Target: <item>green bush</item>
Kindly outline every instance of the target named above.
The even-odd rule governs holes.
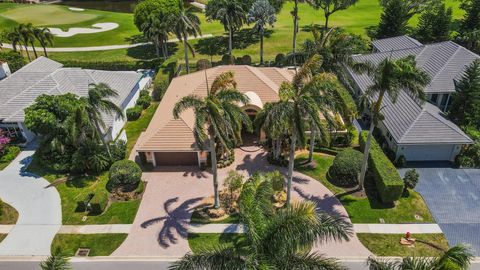
[[[331,179],[331,182],[338,186],[345,187],[352,187],[358,185],[358,175],[361,170],[363,159],[363,154],[357,150],[351,149],[346,149],[339,153],[338,153],[334,160],[332,165],[329,170],[329,175]]]
[[[142,172],[141,168],[134,161],[128,160],[122,160],[114,163],[111,167],[109,171],[109,181],[106,187],[111,191],[119,189],[122,191],[127,192],[135,190],[141,180]]]
[[[414,169],[409,169],[408,172],[407,170],[403,179],[405,184],[405,188],[412,189],[414,189],[418,183],[419,179],[419,175],[417,171]]]
[[[9,145],[11,146],[6,146],[5,150],[3,155],[0,156],[0,163],[8,163],[15,159],[17,157],[21,150],[20,149],[18,146],[13,146]]]
[[[252,59],[250,55],[245,55],[241,58],[239,58],[241,66],[242,65],[251,65],[252,63]]]
[[[0,51],[0,62],[7,62],[12,73],[15,72],[21,68],[25,65],[26,65],[26,61],[25,59],[20,53],[12,51]]]
[[[152,98],[151,97],[149,94],[145,95],[140,94],[140,96],[137,100],[136,105],[139,106],[144,109],[148,108],[150,106]]]
[[[357,129],[352,125],[348,125],[347,127],[346,142],[347,146],[352,146],[358,139],[359,135]]]
[[[131,108],[127,109],[126,113],[127,119],[128,121],[132,121],[136,120],[140,117],[143,110],[143,107],[137,105]]]
[[[235,57],[232,55],[226,54],[222,56],[222,60],[221,61],[223,65],[234,65],[235,63]]]
[[[275,65],[278,67],[283,67],[285,64],[287,59],[286,58],[285,54],[279,53],[281,54],[277,54],[275,58]]]
[[[212,63],[207,59],[201,59],[197,61],[196,66],[196,70],[198,71],[207,69],[212,67]]]
[[[369,167],[373,174],[374,180],[381,199],[384,203],[390,203],[398,200],[402,196],[404,188],[404,184],[396,168],[384,153],[374,138],[372,139],[369,158]],[[365,131],[360,134],[360,146],[363,152],[366,141],[369,132]]]
[[[161,18],[171,14],[177,14],[180,12],[179,7],[179,0],[145,0],[140,2],[135,6],[134,13],[134,24],[137,26],[138,30],[142,31],[142,27],[147,20],[149,16],[154,16],[157,18]]]
[[[111,142],[109,147],[112,158],[112,162],[115,162],[124,159],[126,156],[126,142],[122,140],[116,140],[116,141],[112,143]]]
[[[161,76],[157,76],[154,81],[153,83],[154,85],[152,95],[152,99],[155,101],[161,101],[169,85],[169,81],[165,79],[164,80]]]

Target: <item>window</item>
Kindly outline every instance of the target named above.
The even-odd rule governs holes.
[[[438,94],[432,94],[430,97],[430,101],[433,103],[437,103],[438,99]]]

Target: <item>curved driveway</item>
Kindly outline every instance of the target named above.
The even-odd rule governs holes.
[[[144,178],[147,182],[146,190],[130,233],[126,240],[112,255],[117,256],[147,256],[180,257],[190,251],[187,239],[190,219],[192,211],[204,198],[213,195],[212,181],[210,172],[203,172],[193,167],[174,167],[168,168],[164,167],[155,172],[144,173]],[[345,209],[331,191],[314,179],[299,173],[295,172],[294,176],[293,191],[294,198],[298,200],[309,200],[315,202],[321,210],[337,215],[348,216]],[[219,182],[224,179],[229,170],[235,170],[248,176],[258,171],[268,171],[279,170],[285,173],[285,169],[270,165],[266,160],[266,153],[262,150],[255,147],[248,147],[235,150],[236,159],[232,165],[219,171]],[[350,241],[341,243],[329,242],[318,246],[314,249],[329,256],[342,257],[365,257],[371,254],[361,243],[355,235]]]
[[[32,256],[37,255],[41,256],[50,254],[50,245],[55,235],[60,228],[62,220],[60,197],[55,187],[48,187],[49,182],[40,177],[24,172],[30,161],[34,151],[22,151],[19,155],[10,165],[0,172],[0,198],[7,203],[14,207],[19,212],[19,218],[17,223],[7,236],[0,244],[0,256]]]

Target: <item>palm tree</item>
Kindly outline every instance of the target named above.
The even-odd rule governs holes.
[[[174,106],[173,113],[175,120],[179,118],[182,112],[190,108],[194,110],[195,114],[195,119],[194,134],[198,146],[202,149],[208,138],[211,159],[215,202],[214,207],[219,209],[218,179],[217,181],[217,155],[216,151],[217,141],[221,147],[228,149],[234,147],[241,139],[238,135],[242,128],[242,124],[246,125],[249,130],[251,130],[251,123],[249,118],[237,104],[247,104],[249,101],[248,97],[236,90],[236,83],[233,72],[227,72],[219,75],[214,81],[210,89],[207,88],[207,95],[203,97],[192,95],[184,97]]]
[[[413,97],[423,102],[425,99],[424,87],[430,83],[430,77],[426,72],[417,68],[414,56],[410,56],[395,60],[387,57],[376,66],[369,62],[363,63],[355,63],[352,68],[358,72],[367,72],[373,81],[372,85],[368,87],[362,97],[362,102],[365,106],[369,106],[371,117],[370,127],[364,151],[364,158],[359,183],[359,189],[363,189],[366,173],[368,166],[368,159],[373,132],[375,127],[382,118],[381,112],[383,100],[386,94],[394,104],[401,91],[405,91]]]
[[[118,93],[114,90],[110,88],[107,84],[101,83],[96,85],[91,85],[87,95],[89,96],[81,98],[85,102],[86,106],[85,110],[88,116],[90,122],[94,125],[96,129],[97,137],[101,140],[105,148],[110,158],[111,156],[109,148],[104,135],[106,126],[103,120],[102,114],[113,114],[123,119],[124,115],[122,109],[115,104],[110,99],[118,96]]]
[[[33,42],[34,37],[33,36],[31,29],[31,24],[20,24],[19,26],[15,28],[17,30],[15,30],[18,34],[20,42],[23,43],[24,48],[27,54],[29,61],[31,61],[32,60],[29,53],[28,49],[28,45]]]
[[[383,260],[372,257],[368,258],[367,263],[369,266],[370,270],[421,270],[425,269],[446,270],[450,269],[467,270],[473,257],[473,255],[465,246],[457,245],[444,252],[440,257],[430,258],[407,257],[400,261]]]
[[[191,35],[196,36],[201,34],[200,24],[200,20],[191,8],[185,9],[183,2],[179,2],[180,12],[175,15],[175,21],[173,24],[173,31],[179,40],[183,41],[184,51],[184,55],[186,66],[186,70],[188,74],[190,70],[189,64],[188,53],[189,49],[194,57],[195,56],[193,47],[188,43],[188,36]]]
[[[308,60],[297,73],[294,78],[292,83],[283,83],[280,88],[279,92],[280,100],[274,103],[265,118],[264,124],[268,127],[277,121],[277,125],[286,126],[290,140],[290,149],[287,182],[287,204],[291,199],[291,189],[293,173],[295,153],[297,144],[304,145],[306,140],[305,135],[306,126],[305,121],[309,122],[323,134],[323,137],[327,136],[327,132],[324,126],[321,122],[320,115],[323,110],[319,107],[320,93],[318,84],[321,79],[314,76],[318,71],[320,57],[316,56]]]
[[[272,139],[272,150],[273,158],[278,161],[280,157],[282,148],[282,142],[283,138],[287,135],[285,132],[288,128],[288,124],[280,121],[270,121],[267,123],[265,122],[267,118],[271,113],[271,110],[273,106],[273,103],[266,103],[262,109],[262,110],[258,112],[256,116],[254,121],[254,125],[259,133],[263,130],[268,138]]]
[[[43,260],[40,264],[40,268],[43,270],[70,270],[71,268],[68,258],[64,256],[57,252],[49,256],[44,262]]]
[[[263,65],[264,63],[264,36],[265,28],[268,24],[273,27],[273,25],[276,20],[276,12],[273,6],[266,0],[258,0],[254,2],[247,16],[248,23],[255,23],[254,28],[253,26],[253,31],[260,34],[260,64]]]
[[[48,57],[48,54],[46,48],[47,44],[52,45],[53,45],[53,39],[54,37],[49,28],[43,27],[45,28],[39,28],[35,27],[34,29],[33,27],[33,34],[35,38],[39,41],[43,49],[45,57]]]
[[[169,32],[171,28],[172,16],[168,16],[163,18],[159,18],[154,15],[150,15],[142,26],[142,31],[144,35],[147,39],[152,41],[155,47],[157,57],[160,57],[160,48],[162,49],[162,53],[165,61],[167,59],[168,55],[167,41]]]
[[[271,198],[273,192],[271,179],[268,174],[257,174],[244,184],[239,200],[240,215],[242,223],[246,225],[245,240],[241,245],[232,247],[222,246],[207,249],[195,254],[187,254],[180,260],[172,264],[170,269],[175,270],[210,269],[240,270],[247,269],[322,269],[329,270],[346,269],[335,260],[310,251],[313,246],[320,242],[348,240],[352,233],[351,225],[343,219],[334,217],[322,212],[317,211],[316,206],[310,202],[304,202],[286,206],[285,208],[277,209],[273,206]]]
[[[338,11],[343,10],[344,10],[355,4],[359,0],[307,0],[307,1],[315,10],[322,9],[324,12],[325,22],[324,27],[324,31],[328,30],[329,19],[332,14]]]
[[[229,54],[232,55],[233,39],[233,33],[242,27],[246,20],[246,13],[243,7],[244,3],[240,0],[212,0],[208,2],[206,9],[206,16],[208,20],[216,20],[220,21],[224,28],[229,34]]]
[[[13,47],[13,51],[17,52],[17,45],[21,44],[20,45],[20,51],[22,50],[21,43],[21,39],[19,34],[16,28],[13,28],[12,30],[5,32],[4,31],[4,36],[5,40],[9,42],[12,46]]]

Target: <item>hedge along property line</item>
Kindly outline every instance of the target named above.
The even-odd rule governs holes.
[[[381,199],[385,203],[390,203],[398,200],[403,195],[404,183],[397,170],[393,164],[384,153],[374,138],[372,136],[369,158],[369,166],[373,172],[375,183]],[[363,131],[360,136],[360,146],[363,152],[365,148],[365,144],[367,140],[368,133],[367,131]]]

